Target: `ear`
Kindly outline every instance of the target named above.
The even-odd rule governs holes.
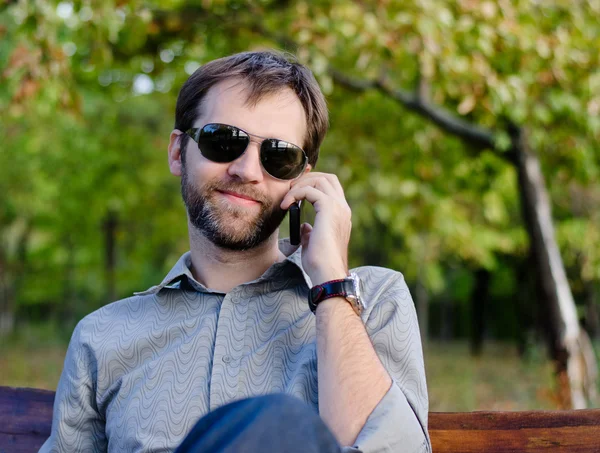
[[[298,180],[301,176],[305,175],[311,171],[312,170],[312,166],[309,164],[307,164],[302,174],[297,177],[289,182],[289,188],[291,189],[293,183]]]
[[[168,148],[168,154],[169,168],[172,174],[176,176],[182,176],[183,166],[181,159],[181,148],[182,132],[174,128],[170,135],[170,142]]]

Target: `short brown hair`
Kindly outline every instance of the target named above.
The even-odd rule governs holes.
[[[183,85],[179,93],[176,106],[175,128],[182,131],[188,130],[200,114],[201,103],[210,88],[221,81],[238,77],[248,84],[248,104],[256,104],[264,97],[286,88],[292,89],[298,97],[305,111],[307,124],[307,135],[302,146],[307,155],[309,164],[314,167],[318,159],[319,149],[327,131],[329,124],[326,101],[314,76],[308,68],[299,63],[293,55],[270,50],[269,51],[243,52],[209,62],[196,70]],[[188,135],[184,135],[181,143],[182,153],[184,153]]]

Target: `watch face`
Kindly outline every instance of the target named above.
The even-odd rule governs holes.
[[[354,288],[355,294],[358,300],[362,303],[362,282],[359,277],[356,273],[351,273],[350,278],[352,279]]]

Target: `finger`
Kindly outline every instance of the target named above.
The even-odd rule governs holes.
[[[330,197],[323,192],[311,186],[304,186],[302,187],[294,188],[289,191],[285,196],[280,205],[281,209],[288,210],[291,204],[297,201],[306,200],[310,202],[318,210],[318,202]]]
[[[303,181],[294,185],[290,190],[291,193],[295,190],[298,190],[304,187],[312,187],[322,192],[328,196],[334,198],[340,202],[344,201],[345,203],[345,198],[339,196],[338,192],[329,181],[328,179],[323,177],[319,178],[312,178],[308,180]]]
[[[342,186],[337,176],[333,174],[327,173],[322,173],[312,172],[314,173],[309,173],[300,178],[292,183],[292,188],[294,185],[309,184],[314,186],[312,187],[319,187],[314,181],[321,181],[326,180],[333,191],[340,197],[345,197],[344,191]]]
[[[311,225],[307,223],[303,223],[301,227],[301,245],[303,249],[307,248],[309,243],[310,237],[312,231],[312,227]]]
[[[297,193],[305,187],[313,188],[324,194],[328,198],[335,201],[340,204],[347,204],[346,199],[342,196],[340,197],[335,189],[327,179],[323,178],[319,178],[311,181],[306,181],[305,183],[297,185],[290,190],[291,194]],[[310,201],[314,204],[316,202]]]
[[[339,196],[343,197],[345,200],[345,194],[343,188],[339,179],[336,175],[332,174],[325,173],[324,175]]]

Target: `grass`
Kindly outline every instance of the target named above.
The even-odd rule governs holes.
[[[474,358],[470,356],[467,344],[462,342],[430,343],[425,353],[425,358],[431,411],[522,410],[545,409],[557,409],[552,397],[554,385],[552,365],[542,354],[543,350],[530,355],[525,361],[520,359],[513,345],[500,343],[487,343],[480,358]]]
[[[448,343],[430,342],[425,353],[425,358],[431,411],[519,410],[557,409],[552,397],[554,384],[551,364],[545,359],[545,350],[536,347],[526,360],[520,360],[513,345],[500,343],[486,343],[481,358],[474,358],[469,355],[468,345],[463,342],[452,342]],[[0,385],[9,386],[55,389],[61,372],[67,344],[58,340],[51,327],[46,330],[35,328],[21,330],[19,335],[0,345]]]
[[[0,343],[0,386],[30,387],[55,390],[61,373],[67,346],[64,333],[57,328],[55,324],[49,323],[42,326],[21,326],[13,336]]]

